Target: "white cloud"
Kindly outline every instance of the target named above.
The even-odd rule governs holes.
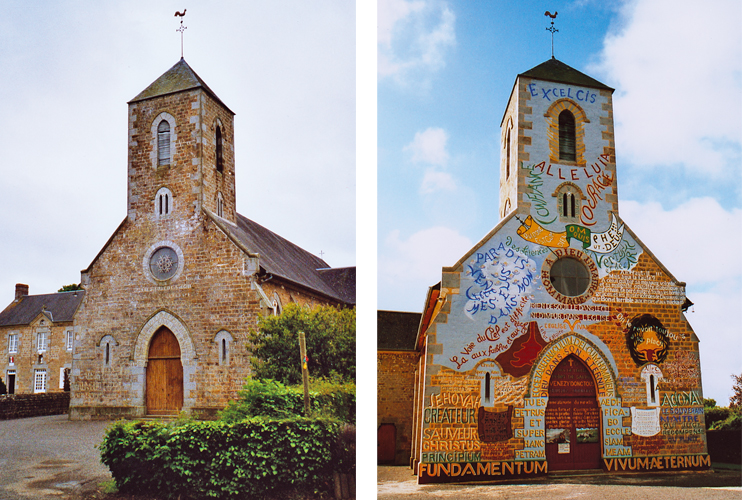
[[[445,172],[440,172],[429,169],[425,173],[420,189],[420,193],[424,195],[433,194],[442,191],[455,191],[457,187],[456,182],[450,174]]]
[[[664,210],[658,202],[640,203],[633,201],[622,201],[620,208],[622,218],[644,243],[678,280],[686,282],[686,293],[695,305],[685,315],[701,342],[700,348],[703,379],[704,396],[715,398],[718,405],[728,405],[728,399],[731,394],[731,373],[741,373],[742,340],[739,336],[739,326],[742,322],[742,265],[736,257],[742,247],[742,209],[724,210],[714,198],[695,198],[671,210]]]
[[[600,64],[592,70],[605,75],[605,82],[618,89],[614,96],[614,107],[616,111],[616,148],[620,155],[639,165],[677,167],[680,163],[699,174],[718,177],[737,168],[740,154],[742,126],[739,115],[742,104],[742,83],[740,64],[742,60],[742,40],[739,28],[739,0],[721,0],[703,3],[672,0],[644,0],[625,2],[616,31],[606,37]]]
[[[424,86],[429,74],[438,70],[445,66],[445,57],[447,50],[456,44],[455,23],[456,17],[445,1],[433,0],[406,1],[402,0],[379,0],[378,7],[378,77],[391,77],[401,84],[409,83],[409,79],[421,79]]]
[[[742,247],[742,235],[739,230],[742,225],[742,209],[725,210],[713,198],[693,198],[672,210],[667,211],[663,209],[659,202],[640,203],[633,201],[620,201],[620,212],[623,219],[647,246],[678,280],[691,284],[704,285],[742,278],[742,265],[736,260],[714,258],[715,255],[736,255]]]
[[[441,166],[445,166],[449,159],[449,155],[446,149],[448,139],[448,135],[444,129],[431,127],[422,132],[417,132],[412,142],[404,147],[404,151],[410,151],[412,154],[411,162],[418,163],[426,163]]]
[[[379,263],[378,267],[380,288],[388,291],[378,299],[380,309],[420,311],[428,288],[441,280],[442,266],[454,265],[472,246],[471,240],[450,227],[438,226],[419,231],[411,235],[406,239],[402,239],[399,230],[394,230],[388,234],[379,253]]]

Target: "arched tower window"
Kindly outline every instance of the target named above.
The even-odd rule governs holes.
[[[560,221],[572,223],[578,222],[580,217],[581,201],[583,198],[582,189],[570,182],[559,185],[553,195],[557,198],[557,207]]]
[[[506,180],[509,179],[510,175],[511,153],[511,144],[510,146],[511,138],[511,133],[509,127],[506,133]]]
[[[217,124],[216,131],[216,170],[219,172],[223,172],[223,144],[221,127]]]
[[[217,195],[216,206],[217,211],[217,215],[220,217],[224,217],[224,206],[223,197],[220,191]]]
[[[157,138],[158,160],[158,166],[163,165],[168,165],[171,163],[170,146],[170,124],[164,118],[159,124],[157,128]]]
[[[570,111],[565,109],[559,115],[559,159],[567,161],[576,161],[575,132],[575,120],[574,116]]]
[[[158,191],[155,197],[155,215],[158,219],[169,215],[172,213],[174,206],[174,200],[171,191],[165,187],[161,187]]]

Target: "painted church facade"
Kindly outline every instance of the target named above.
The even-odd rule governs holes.
[[[619,216],[611,88],[553,58],[517,77],[501,124],[500,223],[453,266],[442,268],[442,282],[429,290],[419,336],[420,374],[416,395],[412,460],[420,483],[493,480],[546,474],[558,470],[601,469],[608,472],[708,469],[698,338],[683,313],[689,305],[684,284],[671,275]]]
[[[332,269],[324,261],[236,212],[233,113],[183,59],[128,103],[128,170],[127,215],[97,256],[82,273],[81,284],[86,294],[75,316],[74,352],[72,357],[70,419],[89,419],[173,415],[184,412],[200,417],[212,417],[233,398],[251,372],[248,332],[256,327],[259,314],[279,314],[284,304],[355,306],[355,268]]]

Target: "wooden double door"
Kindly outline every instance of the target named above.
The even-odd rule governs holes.
[[[146,398],[147,414],[152,415],[170,415],[177,414],[181,411],[183,404],[183,372],[179,342],[173,333],[165,326],[159,328],[150,342],[146,372]]]
[[[590,371],[578,357],[570,355],[561,362],[555,369],[550,380],[549,399],[546,410],[545,422],[546,442],[546,454],[549,470],[575,470],[600,468],[601,445],[600,418],[600,410],[596,397],[595,383]]]

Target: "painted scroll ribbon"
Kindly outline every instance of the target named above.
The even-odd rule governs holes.
[[[592,232],[589,228],[575,224],[567,225],[564,232],[557,233],[544,228],[532,219],[530,214],[517,230],[517,234],[527,241],[552,248],[568,248],[572,238],[582,241],[584,249],[603,254],[613,251],[623,238],[624,224],[619,225],[615,215],[611,213],[612,219],[609,229],[601,233]]]

